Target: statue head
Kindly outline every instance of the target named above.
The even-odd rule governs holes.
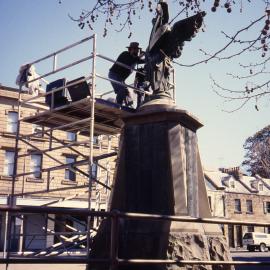
[[[150,36],[148,48],[148,51],[156,51],[156,52],[161,50],[166,53],[166,55],[170,57],[175,58],[179,57],[183,48],[183,41],[190,41],[196,34],[202,26],[203,18],[205,16],[205,12],[200,12],[195,15],[177,22],[171,27],[169,21],[169,16],[168,3],[164,0],[160,0],[157,5],[156,11],[157,11],[156,17],[152,21],[153,27]]]

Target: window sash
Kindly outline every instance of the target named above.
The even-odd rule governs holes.
[[[12,176],[14,171],[14,162],[15,152],[13,151],[6,151],[5,155],[4,170],[4,175],[8,176]]]
[[[211,211],[213,211],[212,206],[212,197],[210,196],[208,196],[208,200],[209,206]]]
[[[7,131],[10,132],[15,133],[17,131],[18,123],[18,113],[16,112],[8,112],[7,125]]]
[[[248,213],[252,213],[253,211],[253,209],[252,200],[246,200],[246,205],[247,211]]]
[[[70,141],[76,141],[77,138],[75,137],[77,137],[76,134],[77,133],[71,132],[66,132],[67,140]]]
[[[34,171],[33,176],[36,178],[41,178],[42,161],[42,155],[40,154],[32,154],[31,157],[30,169],[33,173]]]
[[[33,136],[38,137],[43,137],[43,130],[44,131],[43,127],[39,125],[33,124],[32,128],[32,132],[34,133],[38,132],[42,132],[42,133],[36,134]]]
[[[98,172],[98,167],[96,163],[93,163],[91,167],[91,178],[95,178],[96,180]]]
[[[270,202],[264,202],[264,205],[265,213],[270,213]]]
[[[240,212],[241,212],[241,203],[240,199],[235,199],[235,211]]]
[[[93,136],[93,144],[98,144],[99,142],[99,136]]]
[[[65,168],[65,179],[68,180],[75,181],[76,179],[76,173],[67,168],[66,170]],[[76,158],[74,157],[69,157],[71,156],[67,157],[66,158],[66,164],[68,164],[72,163],[76,161]]]

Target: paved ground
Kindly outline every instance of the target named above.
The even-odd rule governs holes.
[[[18,264],[14,265],[9,265],[7,269],[5,265],[0,265],[0,270],[85,270],[85,265],[83,264],[44,264]],[[261,252],[236,251],[235,251],[232,251],[231,254],[234,260],[247,261],[262,261],[260,262],[270,261],[270,252],[261,253]],[[245,265],[243,266],[238,266],[237,265],[236,270],[268,270],[270,269],[270,265],[264,266],[253,266],[255,265],[249,266]]]
[[[256,261],[263,262],[270,261],[270,252],[250,252],[246,251],[238,252],[232,251],[231,254],[234,260],[245,261]],[[246,265],[242,266],[238,266],[237,265],[236,270],[268,270],[270,269],[270,265],[262,265],[258,266],[254,265]]]
[[[40,264],[23,264],[19,265],[19,264],[17,265],[9,265],[7,269],[8,270],[83,270],[85,269],[85,265],[73,264],[66,264],[60,265],[56,264],[52,265],[44,264],[38,265]],[[6,270],[6,265],[0,265],[0,270]]]

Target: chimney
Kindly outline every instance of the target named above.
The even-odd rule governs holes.
[[[218,169],[223,173],[226,173],[231,175],[235,177],[234,178],[237,180],[241,180],[239,179],[242,178],[242,174],[243,176],[242,172],[241,172],[239,167],[233,167],[231,168],[222,168]]]

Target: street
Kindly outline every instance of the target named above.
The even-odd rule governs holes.
[[[12,264],[8,265],[8,268],[6,268],[6,265],[0,265],[0,270],[42,270],[85,270],[85,265],[81,264],[39,264],[15,264],[11,265]]]
[[[86,265],[82,264],[12,264],[14,265],[9,265],[7,269],[5,265],[0,265],[0,270],[7,270],[5,269],[12,270],[51,270],[84,270]],[[263,252],[265,253],[260,252],[236,251],[232,251],[231,254],[233,258],[233,260],[246,261],[259,261],[261,262],[270,261],[270,252]],[[238,270],[268,270],[270,269],[270,265],[263,265],[259,266],[253,265],[244,265],[240,266],[236,266],[235,269]]]
[[[231,254],[233,258],[233,260],[238,261],[259,261],[261,262],[270,261],[270,252],[250,252],[246,251],[238,252],[232,251]],[[238,270],[268,270],[270,269],[270,265],[263,265],[259,266],[253,265],[244,265],[240,266],[236,266],[235,269]]]

